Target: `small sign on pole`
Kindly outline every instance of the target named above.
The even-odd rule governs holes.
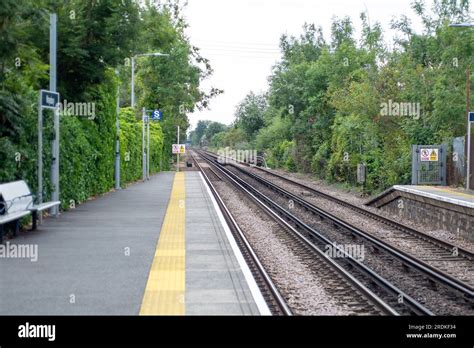
[[[142,160],[143,180],[149,180],[150,166],[150,121],[160,121],[162,118],[162,112],[159,110],[148,110],[144,107],[142,110],[142,149],[143,153]],[[151,112],[151,116],[147,115]]]
[[[162,112],[159,110],[153,110],[152,113],[152,117],[151,117],[153,121],[160,121],[162,118]]]
[[[43,108],[56,109],[59,103],[59,93],[46,90],[42,90],[40,91],[41,95],[41,107]]]
[[[175,154],[185,154],[186,152],[185,144],[172,144],[172,153]]]
[[[469,112],[468,114],[468,118],[469,122],[474,122],[474,112]]]

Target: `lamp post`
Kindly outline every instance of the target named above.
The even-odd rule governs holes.
[[[157,52],[153,52],[155,53],[149,53],[137,54],[131,57],[131,107],[134,108],[135,104],[135,94],[134,90],[135,84],[134,85],[135,73],[135,59],[139,57],[146,56],[169,56],[169,54],[164,54]]]
[[[115,189],[117,190],[121,189],[120,184],[120,82],[119,82],[117,87],[116,108],[116,133],[115,156]],[[118,77],[119,75],[119,71],[117,68],[116,73]]]
[[[146,111],[143,106],[142,115],[142,176],[144,181],[149,179],[149,124],[148,116],[146,115]],[[134,108],[135,104],[135,90],[134,92],[135,85],[134,81],[135,77],[135,59],[139,57],[150,56],[169,56],[169,54],[165,54],[157,52],[138,54],[131,57],[131,107]],[[145,146],[145,131],[147,134],[147,146]],[[145,147],[147,148],[145,153]]]
[[[51,146],[52,155],[51,170],[50,176],[53,187],[53,191],[51,195],[51,201],[59,201],[59,192],[60,188],[59,175],[60,137],[60,124],[59,109],[54,109],[53,123],[54,135]],[[56,93],[57,83],[56,84],[57,77],[57,59],[57,13],[50,13],[50,73],[49,90]],[[55,206],[50,209],[50,213],[54,216],[57,216],[59,212],[59,207]],[[42,196],[40,198],[42,201]]]
[[[145,107],[143,107],[142,110],[142,175],[143,181],[146,181],[147,177],[147,169],[146,167],[147,163],[147,153],[145,150],[146,145],[145,144],[145,138],[146,126],[148,122]]]
[[[471,151],[472,153],[471,144],[471,121],[469,120],[470,104],[470,68],[469,63],[466,69],[466,116],[468,117],[467,122],[467,145],[466,178],[466,189],[470,191],[471,184],[470,186],[471,178]],[[474,23],[454,23],[449,25],[449,27],[466,28],[474,28]]]
[[[178,124],[177,129],[177,141],[179,147],[180,141],[180,127]],[[178,150],[177,157],[177,164],[176,171],[179,172],[180,159],[180,155]]]

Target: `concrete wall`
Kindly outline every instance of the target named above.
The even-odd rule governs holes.
[[[380,209],[387,211],[391,214],[400,217],[400,222],[407,220],[422,224],[434,230],[442,229],[451,232],[456,235],[461,236],[469,240],[474,241],[474,216],[469,212],[461,207],[453,210],[453,206],[446,203],[424,198],[420,200],[418,196],[397,192],[401,195],[395,198],[393,195],[391,200],[380,206]]]

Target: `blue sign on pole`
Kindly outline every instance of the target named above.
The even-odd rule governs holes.
[[[469,122],[474,122],[474,112],[469,112],[468,115]]]
[[[153,110],[152,115],[152,120],[156,120],[159,121],[162,119],[162,112],[159,110]]]
[[[46,90],[41,90],[41,107],[55,109],[57,106],[59,102],[59,93],[54,92]]]

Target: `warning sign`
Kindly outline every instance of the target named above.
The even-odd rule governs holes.
[[[433,161],[437,162],[439,158],[438,153],[438,149],[421,149],[420,152],[420,161]]]
[[[185,154],[186,152],[186,148],[184,144],[172,144],[172,153],[175,154]]]

